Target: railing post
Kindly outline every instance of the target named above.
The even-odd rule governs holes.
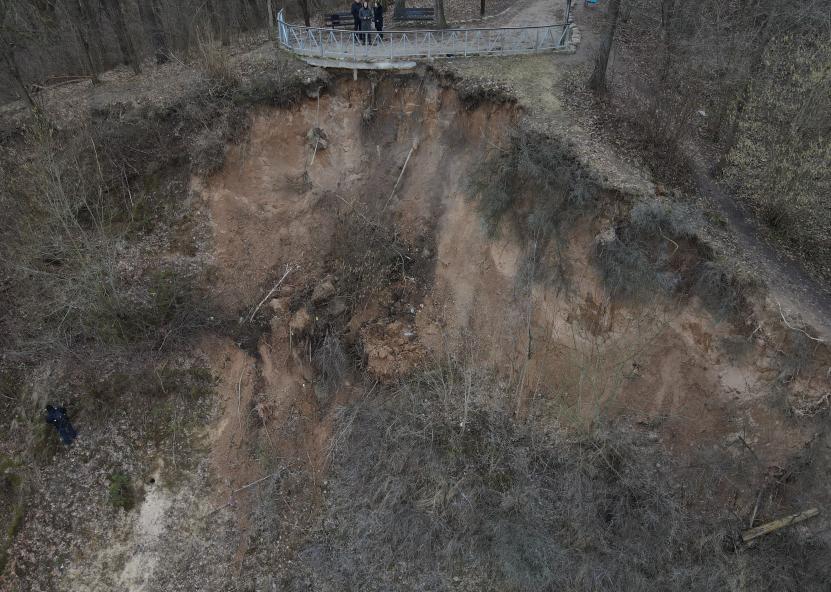
[[[564,47],[566,42],[566,38],[571,26],[567,23],[563,25],[563,32],[556,46],[558,49]],[[552,32],[552,38],[553,36],[553,30]]]

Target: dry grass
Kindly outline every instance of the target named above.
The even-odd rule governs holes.
[[[265,102],[284,104],[301,97],[306,85],[319,82],[312,77],[305,81],[285,60],[263,73],[228,77],[221,72],[233,67],[221,48],[207,39],[200,45],[205,71],[202,81],[169,104],[136,106],[117,102],[93,109],[87,122],[71,129],[59,129],[43,115],[32,115],[21,136],[9,138],[0,146],[0,206],[5,212],[0,224],[0,300],[5,313],[0,318],[3,347],[17,359],[30,360],[52,354],[102,349],[171,347],[177,338],[184,337],[206,324],[212,305],[203,292],[207,270],[194,256],[198,246],[188,244],[172,258],[158,246],[181,240],[178,225],[191,225],[187,194],[189,174],[211,174],[223,166],[227,144],[241,140],[247,130],[247,108]]]
[[[318,374],[319,386],[323,388],[324,392],[329,394],[336,390],[340,385],[349,368],[349,361],[342,345],[337,335],[329,330],[314,351],[313,362]]]
[[[625,428],[612,428],[577,437],[515,422],[506,410],[506,399],[487,378],[444,367],[415,374],[394,389],[366,398],[340,413],[323,516],[301,555],[303,572],[317,590],[667,590],[791,590],[821,589],[827,568],[805,559],[808,548],[786,534],[752,551],[739,550],[732,541],[736,524],[717,500],[689,499],[672,478],[672,464],[655,445],[646,444]]]
[[[72,350],[77,354],[89,346],[116,347],[139,343],[158,346],[173,329],[179,330],[192,323],[202,309],[194,294],[200,271],[168,265],[146,270],[124,265],[125,239],[130,227],[122,222],[131,205],[129,191],[121,192],[110,184],[107,155],[98,153],[97,137],[88,130],[82,130],[74,146],[79,151],[70,153],[63,149],[63,142],[47,121],[39,119],[30,127],[24,144],[28,152],[16,155],[20,166],[19,173],[6,181],[9,200],[3,200],[8,217],[3,228],[3,267],[16,281],[10,295],[15,299],[5,318],[9,324],[8,351],[26,357],[35,350],[41,355]]]
[[[610,293],[621,298],[636,299],[652,298],[656,292],[676,297],[698,296],[705,307],[719,320],[728,320],[742,324],[751,313],[747,298],[758,287],[752,280],[727,261],[716,259],[711,249],[701,237],[702,222],[698,213],[685,205],[647,200],[635,204],[610,235],[595,243],[595,259],[599,266],[605,283]]]

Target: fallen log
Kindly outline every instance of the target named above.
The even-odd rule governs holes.
[[[747,530],[742,533],[742,540],[747,543],[759,537],[776,531],[786,527],[803,521],[818,515],[820,511],[816,508],[812,508],[802,512],[783,517],[751,529]]]

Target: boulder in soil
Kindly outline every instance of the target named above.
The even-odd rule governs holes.
[[[312,303],[316,305],[321,303],[329,299],[335,295],[335,286],[331,280],[327,279],[316,286],[312,295]]]

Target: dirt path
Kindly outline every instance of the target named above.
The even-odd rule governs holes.
[[[775,306],[781,306],[783,315],[789,324],[799,328],[801,324],[799,318],[812,328],[808,333],[827,342],[831,340],[831,294],[808,275],[799,262],[787,257],[760,238],[761,233],[756,224],[732,197],[709,175],[705,163],[699,158],[691,158],[695,181],[700,193],[707,197],[729,223],[739,247],[758,275],[764,278]]]
[[[563,22],[564,3],[539,0],[529,0],[518,4],[487,25],[490,26],[521,27],[530,26],[536,26]]]

